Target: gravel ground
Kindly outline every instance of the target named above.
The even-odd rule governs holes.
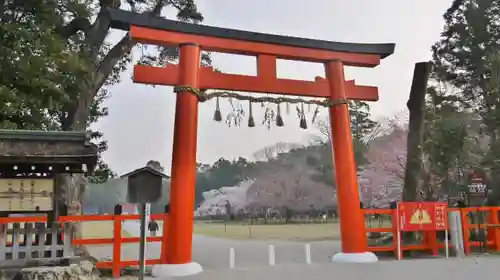
[[[330,261],[331,255],[340,250],[340,242],[333,241],[311,242],[311,249],[312,265],[305,264],[304,243],[283,241],[256,241],[252,240],[244,241],[230,240],[201,236],[193,236],[193,259],[202,265],[206,271],[198,275],[182,277],[186,280],[249,280],[280,279],[293,280],[340,279],[344,280],[369,278],[373,280],[401,279],[410,280],[447,280],[478,279],[485,280],[498,278],[498,268],[500,264],[500,258],[496,256],[471,257],[459,259],[455,258],[447,259],[441,258],[395,261],[383,261],[373,264],[346,264],[334,263]],[[95,257],[101,259],[111,257],[111,246],[106,246],[89,247],[89,252]],[[138,244],[127,244],[122,247],[122,259],[137,259],[138,251]],[[268,265],[268,247],[271,244],[275,246],[276,254],[276,265],[272,267]],[[148,244],[148,258],[159,258],[160,248],[155,244]],[[235,248],[236,256],[236,269],[229,269],[229,251],[230,247]],[[126,224],[126,230],[135,236],[134,224]],[[123,277],[124,279],[133,278],[129,277]]]

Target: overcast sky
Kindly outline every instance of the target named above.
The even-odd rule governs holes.
[[[452,0],[422,0],[418,1],[386,0],[255,0],[251,1],[237,0],[197,0],[198,6],[205,18],[204,24],[253,31],[345,42],[374,43],[396,43],[395,54],[383,60],[378,68],[346,68],[346,79],[355,79],[357,84],[374,85],[379,87],[380,101],[370,104],[375,118],[394,115],[404,110],[411,81],[414,63],[430,59],[430,47],[438,38],[443,24],[442,15],[451,4]],[[170,169],[175,102],[175,95],[170,87],[153,87],[132,83],[129,70],[120,84],[111,88],[112,97],[104,104],[109,107],[109,116],[102,119],[95,127],[102,131],[110,147],[103,157],[117,173],[121,174],[143,166],[150,159],[159,160],[166,168],[168,174]],[[214,101],[200,104],[198,143],[198,162],[211,163],[220,157],[231,158],[241,156],[250,158],[255,151],[278,142],[306,143],[317,131],[312,124],[308,130],[299,129],[299,121],[293,111],[284,117],[285,126],[268,129],[260,125],[264,113],[255,107],[254,113],[257,124],[256,128],[247,128],[245,119],[243,126],[236,128],[212,121],[215,106]],[[278,77],[312,80],[316,76],[324,76],[323,65],[300,62],[278,61]],[[256,73],[255,59],[251,57],[217,54],[213,58],[214,65],[225,72],[252,75]],[[229,112],[227,101],[221,100],[223,117]],[[321,110],[321,117],[326,117],[326,110]],[[311,112],[308,119],[310,123]]]

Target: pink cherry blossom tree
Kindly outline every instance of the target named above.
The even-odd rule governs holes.
[[[368,141],[368,150],[366,156],[369,163],[363,166],[359,173],[359,182],[361,199],[365,204],[375,207],[387,207],[391,201],[400,199],[402,193],[405,169],[406,155],[407,128],[406,123],[399,118],[393,118],[385,123],[379,124],[378,134]]]

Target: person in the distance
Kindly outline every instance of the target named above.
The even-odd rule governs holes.
[[[156,236],[156,232],[159,230],[159,226],[157,222],[154,220],[152,218],[148,224],[148,229],[150,232],[150,236]]]

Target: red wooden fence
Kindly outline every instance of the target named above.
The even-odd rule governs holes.
[[[121,244],[136,243],[140,242],[140,237],[122,237],[122,221],[129,220],[138,220],[140,215],[82,215],[80,216],[64,216],[59,218],[58,222],[62,224],[72,222],[107,221],[113,221],[113,238],[91,238],[73,239],[72,243],[75,245],[101,245],[112,244],[113,248],[112,261],[99,261],[95,264],[97,268],[111,268],[115,278],[120,276],[120,272],[123,267],[139,265],[139,260],[122,260],[121,255]],[[161,254],[159,259],[149,259],[145,261],[147,265],[161,264],[166,263],[166,240],[168,233],[167,224],[168,214],[155,214],[150,217],[158,221],[163,221],[162,235],[154,237],[147,237],[147,242],[161,242]],[[0,224],[19,223],[28,223],[47,222],[47,216],[25,216],[21,217],[16,217],[0,218]]]
[[[470,241],[470,234],[471,230],[484,229],[487,233],[487,246],[490,251],[500,251],[500,226],[499,217],[500,207],[470,207],[468,208],[449,208],[447,212],[454,211],[459,211],[461,215],[464,247],[466,256],[470,254],[473,248],[482,246],[481,241]],[[384,233],[393,233],[393,240],[391,244],[380,246],[369,246],[368,251],[375,252],[388,252],[393,251],[397,256],[397,233],[396,223],[397,221],[396,210],[388,209],[365,209],[365,215],[376,215],[385,216],[385,220],[391,219],[392,222],[390,227],[382,227],[376,228],[367,227],[367,233],[373,232]],[[425,232],[422,244],[402,244],[401,249],[403,251],[417,250],[426,251],[434,255],[438,255],[439,249],[444,248],[444,244],[440,243],[435,232]],[[480,214],[486,214],[487,218],[483,223],[473,223],[470,217],[470,213],[477,215]]]
[[[140,215],[83,215],[81,216],[68,216],[60,217],[58,221],[63,224],[70,222],[109,221],[113,222],[113,238],[85,238],[72,240],[74,245],[97,245],[112,244],[113,248],[112,261],[98,261],[96,265],[99,268],[111,268],[114,277],[119,277],[121,269],[128,266],[139,266],[139,260],[122,260],[121,251],[121,245],[129,243],[139,243],[140,237],[122,237],[122,221],[129,220],[138,220]],[[462,225],[464,241],[465,253],[470,254],[472,248],[481,246],[480,242],[476,241],[470,241],[470,230],[480,228],[487,231],[487,245],[490,250],[500,251],[500,226],[499,217],[500,207],[471,207],[456,209],[451,208],[447,211],[460,211],[462,220]],[[374,232],[382,233],[386,232],[393,233],[393,240],[392,244],[381,246],[369,246],[368,251],[375,252],[388,252],[393,251],[397,256],[396,237],[396,225],[397,219],[396,214],[396,210],[386,209],[365,209],[365,215],[372,215],[389,216],[392,220],[390,227],[367,228],[367,233]],[[166,239],[168,235],[167,220],[169,215],[165,214],[153,214],[152,219],[163,222],[162,236],[146,238],[148,242],[161,242],[161,254],[159,259],[150,259],[146,260],[146,265],[162,264],[166,263]],[[439,249],[444,248],[444,244],[439,243],[435,232],[426,232],[424,235],[424,241],[420,244],[410,244],[401,246],[402,251],[417,250],[424,250],[434,255],[438,254]],[[24,216],[22,217],[16,217],[0,218],[0,224],[19,223],[26,223],[47,222],[47,216]],[[487,222],[479,224],[473,224],[469,217],[469,213],[485,213],[487,214]]]

